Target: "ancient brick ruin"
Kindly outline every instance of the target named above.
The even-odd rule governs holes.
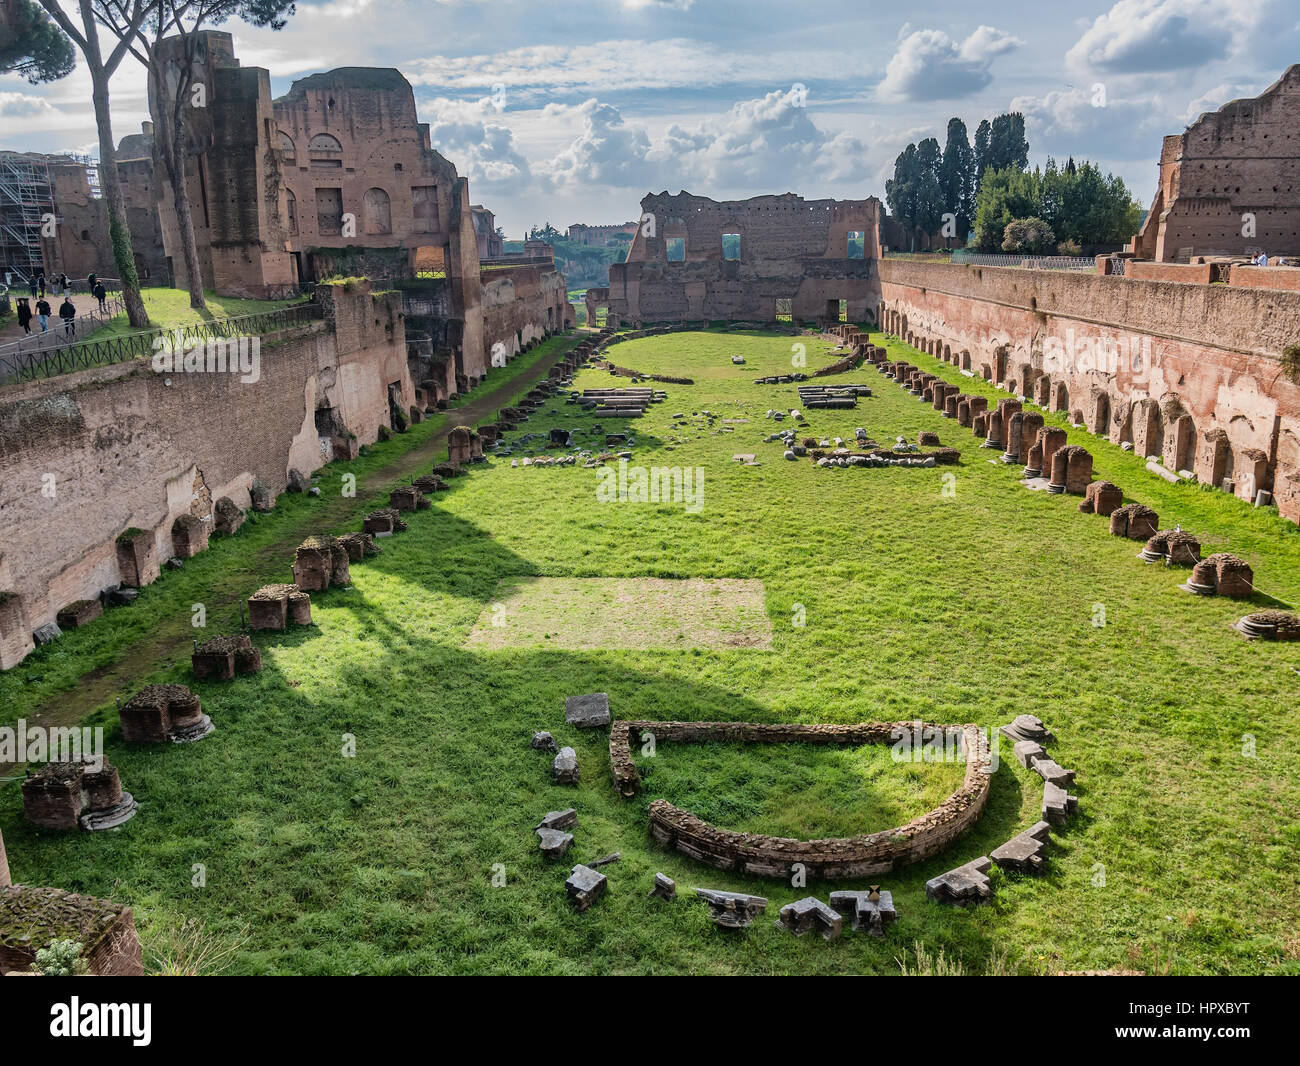
[[[122,824],[134,817],[137,805],[130,793],[122,790],[117,768],[104,760],[97,768],[87,763],[49,763],[22,781],[22,792],[26,821],[37,827],[56,830],[107,830]]]
[[[639,326],[643,323],[719,320],[761,323],[817,321],[827,323],[874,321],[877,286],[875,282],[880,204],[875,198],[860,201],[806,200],[793,194],[721,202],[687,193],[672,195],[665,192],[646,196],[641,203],[643,222],[633,240],[626,262],[611,265],[607,302],[610,322]]]
[[[147,686],[119,707],[119,716],[123,740],[129,743],[188,743],[207,737],[215,729],[208,715],[203,712],[199,696],[180,684],[161,684]],[[242,652],[246,663],[250,661],[249,653],[233,638],[216,638],[236,645],[240,649],[229,653],[232,673],[235,656]],[[208,652],[209,661],[217,656]],[[260,654],[256,660],[260,668]]]

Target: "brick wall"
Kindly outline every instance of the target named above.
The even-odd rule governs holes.
[[[1064,410],[1116,443],[1131,441],[1147,454],[1160,454],[1171,469],[1192,469],[1201,481],[1217,485],[1226,477],[1236,477],[1235,492],[1248,499],[1260,488],[1272,491],[1284,516],[1300,522],[1300,387],[1283,377],[1278,357],[1285,346],[1295,342],[1294,323],[1300,319],[1300,293],[1070,273],[884,260],[881,264],[882,319],[886,329],[951,354],[956,364],[990,380],[1008,382],[1019,394],[1033,396],[1046,376],[1053,409]],[[1266,455],[1263,478],[1255,476],[1257,451]]]

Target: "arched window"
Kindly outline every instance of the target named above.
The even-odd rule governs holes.
[[[311,137],[309,144],[309,151],[311,166],[317,168],[342,168],[342,147],[340,142],[331,135],[322,133]]]
[[[294,142],[290,136],[284,132],[280,130],[279,137],[280,148],[286,163],[296,163],[296,147]]]
[[[372,235],[390,234],[392,230],[390,196],[381,188],[370,188],[363,196],[363,212],[365,233]]]
[[[295,236],[298,232],[298,227],[296,203],[296,198],[293,192],[286,188],[286,208],[288,233]]]

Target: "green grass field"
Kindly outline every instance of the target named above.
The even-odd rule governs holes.
[[[385,493],[395,471],[424,473],[445,451],[427,445],[458,416],[443,416],[320,476],[322,498],[291,497],[121,608],[0,676],[0,722],[43,710],[108,726],[108,752],[140,812],[121,831],[59,836],[23,824],[16,779],[0,786],[0,818],[15,878],[129,901],[155,969],[183,963],[185,922],[238,973],[900,973],[919,945],[974,974],[1130,968],[1150,973],[1300,973],[1300,934],[1293,927],[1300,842],[1300,648],[1246,641],[1230,627],[1253,606],[1179,591],[1186,574],[1136,559],[1139,544],[1107,536],[1107,521],[1077,512],[1078,498],[1029,492],[969,432],[868,368],[836,380],[862,380],[874,387],[856,411],[809,412],[810,435],[851,437],[859,425],[881,443],[935,429],[962,462],[934,469],[823,469],[783,460],[764,411],[798,406],[794,386],[754,386],[752,378],[788,370],[793,342],[806,344],[810,368],[829,362],[828,345],[814,338],[684,332],[620,344],[609,353],[619,366],[692,377],[695,386],[664,385],[669,398],[632,423],[634,464],[700,467],[703,507],[597,501],[598,470],[479,465],[383,545],[383,554],[352,567],[352,587],[313,595],[313,627],[257,637],[266,665],[258,676],[196,686],[218,732],[198,745],[128,750],[118,738],[111,697],[170,679],[190,684],[187,638],[225,631],[239,599],[269,580],[287,580],[293,546],[307,532],[358,529],[358,517]],[[731,829],[811,836],[869,832],[911,819],[949,793],[960,767],[893,763],[883,750],[661,744],[644,771],[643,793],[621,800],[610,780],[606,732],[570,728],[562,713],[566,695],[606,690],[616,718],[834,722],[923,719],[993,727],[1028,711],[1057,734],[1053,756],[1078,772],[1079,815],[1054,837],[1043,877],[1005,875],[995,869],[992,903],[964,911],[929,903],[923,884],[1038,820],[1041,783],[1012,759],[1007,745],[982,821],[944,855],[875,880],[893,892],[900,918],[884,940],[796,938],[772,924],[784,903],[832,888],[720,873],[663,849],[647,833],[646,806],[658,796]],[[753,578],[763,583],[773,648],[621,648],[616,631],[602,650],[466,645],[504,581],[521,577]],[[1082,431],[1069,431],[1096,458],[1095,473],[1200,536],[1206,551],[1233,550],[1254,564],[1257,587],[1290,604],[1300,602],[1300,529],[1208,488],[1158,480],[1142,461]],[[578,808],[573,863],[616,852],[607,897],[577,915],[564,899],[568,864],[541,858],[532,828],[549,809]],[[770,899],[767,916],[739,936],[719,932],[693,886],[756,892]],[[581,785],[551,784],[550,755],[531,749],[536,729],[579,751]],[[597,421],[555,401],[510,437],[557,427],[593,429]],[[940,373],[968,389],[1002,394],[892,340],[894,355]],[[679,881],[679,901],[645,898],[656,870]],[[194,602],[212,602],[206,634],[188,628]],[[340,500],[341,475],[360,472],[357,500]],[[587,369],[579,387],[628,383]],[[600,624],[587,613],[572,621],[585,632]]]

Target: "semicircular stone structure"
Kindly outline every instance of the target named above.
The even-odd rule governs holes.
[[[936,855],[979,820],[988,798],[993,771],[987,737],[976,725],[939,726],[928,723],[780,724],[624,721],[612,724],[610,739],[611,766],[616,786],[625,797],[635,795],[641,780],[631,755],[631,745],[650,733],[656,741],[835,744],[839,745],[894,744],[905,735],[930,736],[929,730],[957,731],[966,768],[962,785],[940,805],[903,826],[853,837],[800,840],[720,829],[660,798],[649,806],[650,830],[656,840],[714,868],[760,876],[787,877],[795,864],[801,864],[808,875],[830,880],[865,877],[891,871]]]

